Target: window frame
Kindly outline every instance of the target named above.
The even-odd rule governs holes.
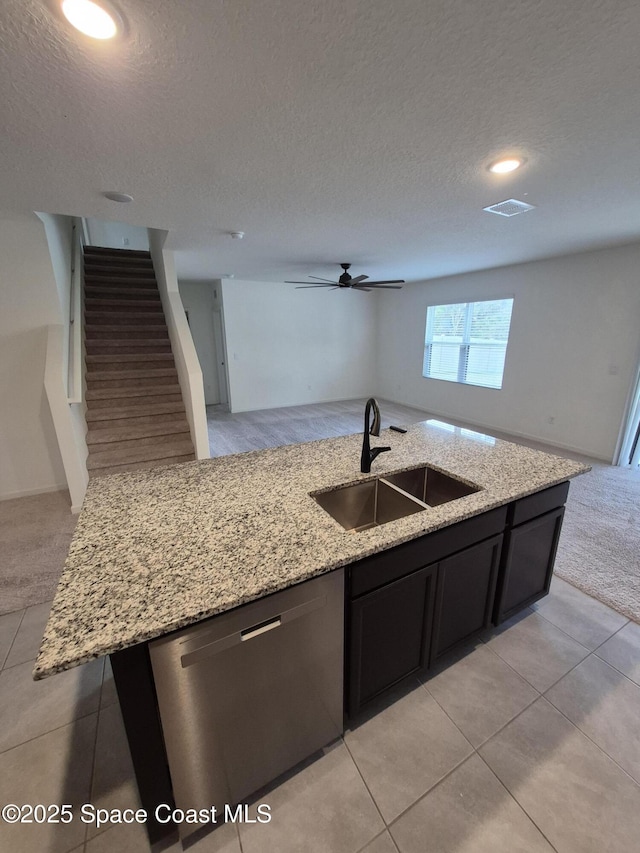
[[[510,295],[443,303],[439,302],[428,305],[426,309],[426,320],[424,340],[422,378],[432,379],[493,390],[501,390],[503,386],[507,352],[511,331],[511,321],[513,317],[514,295]],[[495,346],[495,344],[471,341],[471,328],[473,317],[473,311],[472,306],[487,302],[497,302],[500,301],[511,301],[511,309],[504,350],[504,357],[499,385],[480,384],[467,379],[471,349],[473,347],[480,349],[484,346]],[[464,327],[461,336],[462,340],[458,343],[434,342],[458,347],[457,378],[450,378],[430,375],[430,372],[424,373],[428,362],[430,371],[434,340],[435,308],[447,306],[467,305],[464,320]]]

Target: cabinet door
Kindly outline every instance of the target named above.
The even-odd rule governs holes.
[[[496,601],[495,622],[498,624],[548,593],[564,512],[564,506],[512,529],[507,533],[499,587]]]
[[[438,575],[432,647],[432,660],[438,657],[472,636],[490,624],[493,608],[502,541],[503,537],[499,535],[464,550],[440,562]]]
[[[420,570],[350,602],[350,616],[348,694],[348,709],[351,716],[357,713],[364,704],[392,685],[428,665],[437,564]]]

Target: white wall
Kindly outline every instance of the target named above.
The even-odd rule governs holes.
[[[147,228],[114,221],[106,221],[90,217],[85,220],[89,235],[88,245],[130,250],[149,251],[149,241]]]
[[[529,437],[611,461],[614,455],[629,391],[635,372],[640,332],[640,243],[627,246],[417,283],[392,294],[382,295],[378,320],[378,393],[383,397],[425,409],[436,414]],[[492,390],[421,377],[423,357],[426,309],[430,305],[510,296],[515,297],[503,386],[502,390]]]
[[[150,251],[167,326],[191,436],[197,460],[210,457],[202,373],[193,341],[187,322],[179,292],[174,260],[172,251],[164,249],[168,232],[158,229],[148,229],[149,251]]]
[[[8,498],[66,487],[65,475],[44,387],[44,372],[48,325],[62,322],[57,290],[43,224],[35,214],[0,213],[0,499]]]
[[[220,402],[213,323],[214,302],[213,295],[214,283],[209,281],[198,281],[194,282],[179,282],[179,291],[185,310],[188,314],[188,320],[203,376],[205,401],[207,405],[216,404]]]
[[[44,225],[52,268],[56,283],[60,308],[61,324],[49,326],[45,378],[45,387],[65,473],[67,485],[70,493],[73,513],[80,511],[88,483],[85,405],[83,390],[83,360],[81,302],[80,248],[74,242],[73,217],[55,214],[37,213]],[[73,296],[74,325],[71,324],[72,277],[71,273],[74,251],[76,267],[75,286],[78,290]],[[73,352],[70,357],[70,334]]]
[[[378,295],[344,291],[314,290],[313,294],[297,292],[292,284],[233,280],[223,280],[222,287],[228,365],[230,408],[235,412],[368,396],[375,390],[376,302]]]

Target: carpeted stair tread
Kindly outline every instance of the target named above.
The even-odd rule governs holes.
[[[177,372],[175,367],[163,367],[140,368],[134,367],[130,369],[112,370],[88,370],[86,373],[86,380],[88,385],[94,382],[108,382],[120,380],[124,382],[130,382],[133,380],[161,380],[167,377],[177,377]]]
[[[132,270],[128,268],[122,268],[115,271],[99,268],[85,270],[84,275],[85,284],[92,286],[104,285],[105,286],[136,286],[153,290],[157,289],[157,282],[153,274],[148,274],[143,270]]]
[[[116,311],[129,308],[134,308],[138,313],[142,312],[151,311],[158,312],[161,305],[160,299],[144,299],[134,298],[128,299],[119,297],[111,299],[109,298],[87,297],[85,300],[85,312],[106,311]]]
[[[158,293],[158,285],[155,278],[141,278],[132,275],[118,278],[111,278],[88,275],[84,275],[85,284],[89,287],[102,287],[106,289],[113,290],[122,287],[128,288],[133,287],[152,293]]]
[[[161,436],[168,436],[181,433],[189,433],[189,427],[185,415],[174,420],[155,423],[127,423],[123,426],[103,425],[98,428],[90,428],[86,435],[87,444],[94,447],[104,445],[131,440],[146,439]]]
[[[103,364],[116,365],[120,364],[129,365],[127,364],[139,365],[153,363],[157,362],[159,367],[167,362],[172,365],[174,365],[173,355],[171,351],[165,352],[151,352],[147,350],[130,353],[123,353],[120,349],[114,353],[86,354],[86,364]]]
[[[132,299],[155,300],[160,301],[160,296],[157,288],[138,288],[134,286],[109,286],[93,285],[87,284],[85,287],[85,297],[103,299]]]
[[[185,455],[193,452],[193,446],[188,432],[185,438],[170,436],[168,441],[163,441],[157,436],[149,440],[153,443],[146,444],[142,442],[132,441],[129,447],[90,453],[87,462],[88,471],[115,465],[127,464]]]
[[[85,246],[83,250],[85,257],[104,256],[110,258],[114,258],[123,257],[151,259],[149,250],[134,250],[122,248],[116,248],[96,246],[91,245]]]
[[[95,418],[86,421],[89,431],[99,431],[126,427],[133,428],[147,426],[174,425],[187,423],[183,405],[178,411],[143,415],[131,415],[124,417],[112,417],[106,418],[98,416],[111,413],[111,409],[91,409],[87,411],[94,414]]]
[[[113,388],[114,387],[88,388],[86,392],[86,398],[89,404],[93,401],[104,400],[110,401],[128,398],[142,398],[151,396],[158,397],[163,397],[169,395],[171,399],[165,400],[157,400],[153,402],[175,402],[174,397],[181,399],[181,389],[177,382],[172,383],[168,382],[164,384],[152,384],[141,386]]]
[[[132,355],[147,359],[152,354],[172,353],[169,339],[154,339],[150,338],[142,341],[134,339],[116,340],[85,340],[85,348],[87,355],[95,356],[100,355],[114,360],[126,355]]]
[[[109,326],[116,324],[121,324],[124,326],[132,325],[133,326],[147,323],[151,326],[156,326],[164,322],[164,313],[161,311],[147,311],[143,312],[133,311],[103,311],[99,310],[89,311],[85,307],[85,321],[87,325],[95,326],[103,324]]]
[[[108,278],[113,281],[121,280],[124,278],[136,278],[145,281],[156,281],[152,268],[144,266],[139,266],[135,267],[122,265],[117,267],[109,265],[96,264],[96,265],[85,266],[85,280],[90,280],[97,277]]]
[[[169,339],[168,330],[166,324],[126,325],[122,324],[102,325],[85,324],[85,339],[89,339],[93,341],[99,341],[121,340],[126,338],[131,339],[135,339],[137,335],[145,339]]]
[[[117,269],[124,266],[134,268],[140,268],[153,270],[153,263],[151,257],[137,256],[130,254],[123,255],[85,254],[84,260],[85,266],[91,266],[102,265]]]
[[[181,392],[178,389],[178,392],[158,394],[152,393],[134,397],[129,397],[121,395],[114,397],[99,397],[87,401],[87,409],[93,411],[101,413],[110,409],[127,407],[131,405],[161,405],[179,403],[183,403]],[[106,389],[112,391],[114,389]]]
[[[165,467],[169,465],[180,464],[195,460],[195,455],[192,451],[191,453],[178,456],[146,461],[142,462],[99,468],[89,472],[90,479],[91,478],[113,474],[126,473],[141,470],[146,470],[159,467]]]
[[[152,423],[155,417],[165,417],[170,418],[184,413],[184,407],[181,402],[149,403],[144,399],[133,401],[127,400],[126,404],[119,406],[111,406],[107,409],[93,408],[87,410],[86,419],[88,423],[130,419],[150,418]]]

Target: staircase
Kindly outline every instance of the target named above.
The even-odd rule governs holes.
[[[88,470],[90,477],[154,467],[193,460],[195,456],[159,293],[149,252],[112,249],[86,246],[84,250],[84,298],[87,420]]]

